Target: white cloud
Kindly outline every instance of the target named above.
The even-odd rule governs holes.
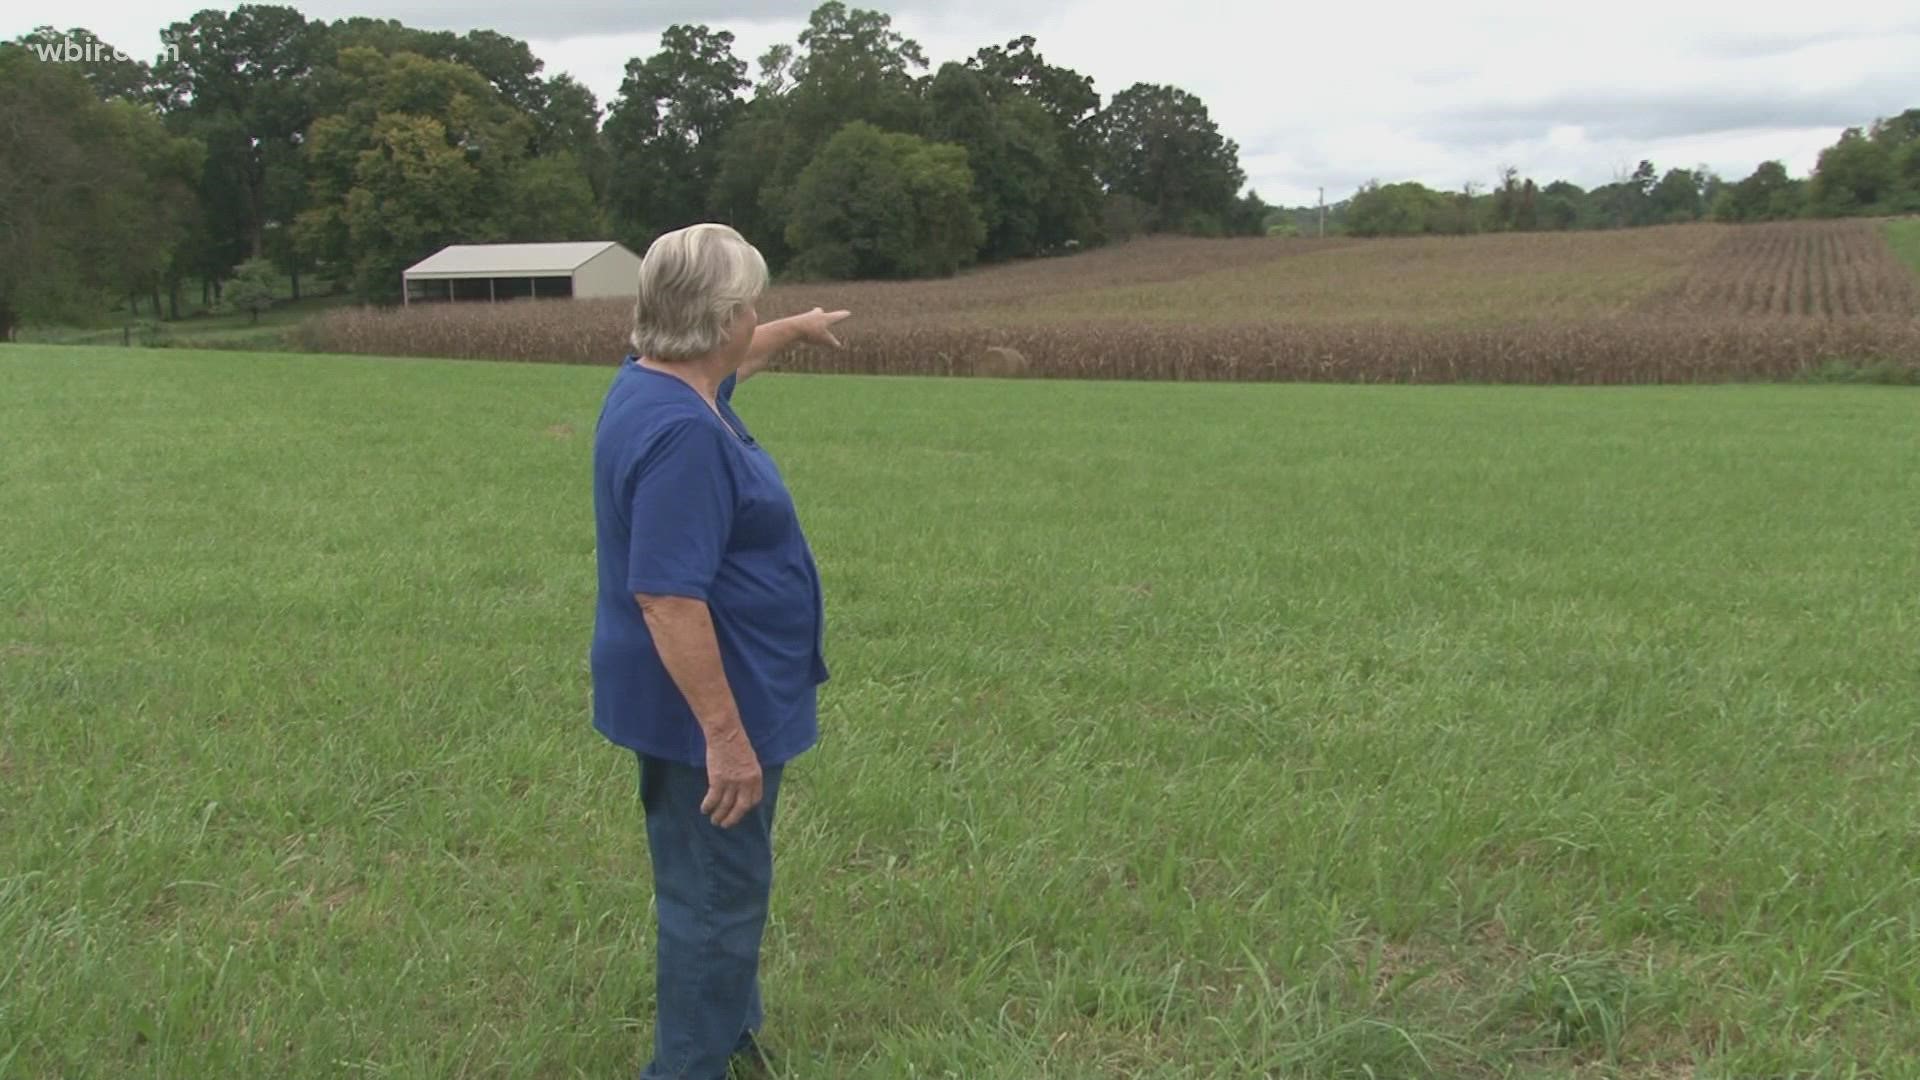
[[[1049,60],[1091,75],[1106,96],[1136,81],[1174,83],[1202,97],[1225,134],[1239,142],[1250,183],[1271,201],[1310,202],[1322,184],[1331,202],[1372,176],[1454,189],[1470,179],[1485,185],[1508,163],[1543,181],[1562,177],[1592,187],[1646,157],[1661,167],[1705,165],[1737,178],[1770,157],[1803,174],[1842,128],[1920,104],[1920,19],[1907,4],[1793,5],[1628,3],[1515,13],[1498,4],[1319,6],[1292,9],[1263,0],[1194,0],[1174,10],[1136,0],[1068,0],[1055,6],[997,0],[960,7],[931,0],[868,3],[893,14],[897,28],[919,41],[935,64],[1030,33]],[[530,5],[434,0],[319,0],[297,6],[316,18],[362,13],[455,31],[482,26],[527,38],[552,73],[571,72],[606,100],[616,93],[627,58],[656,51],[660,29],[677,20],[734,30],[737,54],[750,63],[772,43],[794,40],[811,0],[702,1],[556,0]],[[0,35],[10,37],[38,23],[87,26],[135,56],[155,50],[158,28],[206,5],[194,1],[73,0],[57,9],[10,9],[0,20]]]

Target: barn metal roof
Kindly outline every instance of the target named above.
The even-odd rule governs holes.
[[[527,275],[565,275],[617,244],[614,240],[581,242],[451,245],[408,268],[404,273],[406,278],[423,279],[473,277],[507,277]]]

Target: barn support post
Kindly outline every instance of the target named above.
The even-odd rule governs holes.
[[[411,282],[403,274],[403,307],[409,306],[410,302]]]
[[[490,304],[497,302],[495,283],[495,279],[489,277],[489,298]]]

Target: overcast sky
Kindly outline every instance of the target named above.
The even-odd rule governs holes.
[[[933,65],[1030,33],[1048,61],[1091,75],[1104,98],[1139,81],[1173,83],[1201,96],[1225,135],[1237,141],[1251,186],[1270,202],[1312,203],[1320,186],[1334,202],[1371,177],[1455,188],[1470,180],[1487,186],[1507,163],[1543,182],[1562,177],[1589,187],[1625,174],[1644,156],[1664,168],[1704,164],[1736,180],[1770,157],[1802,176],[1843,128],[1920,105],[1920,6],[1912,3],[1573,4],[1515,14],[1499,5],[1383,2],[1292,7],[1273,0],[1193,0],[1169,5],[1133,0],[893,0],[864,4],[893,14],[896,28],[921,43]],[[626,59],[657,52],[660,30],[678,21],[733,30],[737,54],[750,63],[772,43],[793,41],[814,3],[806,0],[309,0],[293,4],[312,18],[376,15],[431,29],[488,28],[528,40],[550,74],[568,71],[607,102],[617,91]],[[159,27],[211,5],[193,0],[68,0],[12,4],[0,16],[0,37],[11,38],[38,24],[87,27],[135,57],[157,53]]]

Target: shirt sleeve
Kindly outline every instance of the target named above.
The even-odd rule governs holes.
[[[633,489],[627,585],[629,593],[685,597],[705,601],[727,547],[734,516],[735,488],[718,425],[690,416],[665,427],[640,459]]]
[[[717,395],[720,399],[730,401],[737,384],[737,374],[731,374],[717,387]]]

